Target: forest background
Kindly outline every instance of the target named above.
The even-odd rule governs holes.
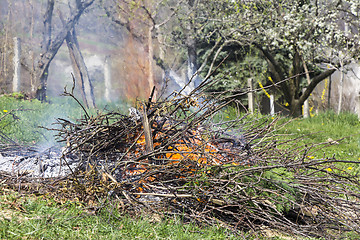
[[[294,116],[300,115],[303,103],[309,98],[311,114],[327,108],[356,112],[360,71],[357,64],[359,44],[359,2],[354,0],[338,1],[306,0],[276,1],[247,1],[155,0],[121,1],[111,0],[59,1],[21,0],[13,1],[1,0],[0,31],[1,46],[0,93],[23,92],[27,97],[46,101],[61,94],[65,85],[72,85],[72,72],[77,82],[77,95],[81,97],[86,106],[95,107],[97,102],[130,102],[148,97],[155,85],[158,99],[185,87],[184,94],[189,93],[206,78],[218,79],[209,93],[223,91],[236,97],[247,88],[247,82],[250,77],[256,88],[261,90],[255,97],[260,110],[269,94],[274,94],[279,107]]]

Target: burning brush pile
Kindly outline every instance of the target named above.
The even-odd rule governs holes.
[[[337,162],[344,162],[332,158],[316,159],[307,157],[316,150],[314,146],[299,147],[302,139],[285,139],[276,133],[276,129],[282,126],[278,118],[257,118],[247,115],[230,120],[218,112],[229,104],[237,105],[235,100],[228,100],[221,95],[209,99],[203,94],[195,91],[188,96],[174,94],[163,101],[142,103],[138,108],[130,108],[130,115],[123,115],[117,112],[109,112],[91,116],[86,113],[84,118],[75,123],[59,118],[58,138],[68,146],[62,159],[77,158],[79,165],[77,169],[72,169],[73,175],[68,179],[68,183],[80,189],[84,200],[92,194],[102,194],[109,199],[116,199],[133,210],[145,209],[165,215],[179,215],[186,221],[193,221],[204,224],[219,224],[234,231],[238,229],[254,231],[273,229],[292,235],[309,236],[331,236],[348,231],[359,231],[359,183],[357,177],[336,169]]]
[[[265,228],[291,235],[317,237],[322,236],[330,237],[349,231],[359,231],[360,216],[359,187],[358,178],[336,168],[338,162],[345,162],[332,158],[315,159],[308,157],[316,150],[316,146],[301,146],[301,139],[289,140],[289,136],[277,135],[276,130],[283,126],[278,117],[272,118],[268,117],[256,118],[250,114],[230,120],[219,111],[229,104],[241,106],[234,99],[228,100],[225,95],[208,98],[201,89],[186,96],[176,93],[162,101],[141,103],[137,108],[131,108],[129,116],[114,112],[99,113],[92,116],[85,111],[84,117],[76,122],[71,122],[65,119],[58,119],[57,137],[59,141],[66,143],[62,158],[64,168],[70,161],[79,163],[76,169],[70,166],[72,174],[48,185],[56,198],[78,199],[90,202],[91,199],[104,198],[111,202],[119,202],[123,209],[134,211],[147,209],[162,215],[180,216],[185,221],[194,221],[201,224],[219,224],[235,232],[239,230],[264,232]]]

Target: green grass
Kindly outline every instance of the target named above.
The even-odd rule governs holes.
[[[53,133],[39,127],[55,128],[53,124],[56,120],[56,118],[61,117],[73,120],[80,117],[82,113],[80,108],[76,107],[75,103],[69,98],[62,98],[56,99],[57,103],[42,103],[37,100],[25,100],[21,98],[14,97],[13,95],[0,96],[0,118],[3,117],[0,122],[0,130],[2,134],[19,143],[32,144],[36,143],[49,142],[53,141]]]
[[[205,228],[200,228],[193,224],[185,224],[178,220],[174,219],[167,219],[160,221],[158,216],[136,217],[131,217],[126,215],[122,215],[115,209],[110,215],[108,209],[95,213],[76,203],[69,203],[61,205],[49,200],[45,200],[31,196],[24,197],[12,192],[4,194],[0,198],[0,239],[104,239],[243,239],[243,237],[237,236],[230,234],[220,227],[216,226]]]
[[[314,157],[324,157],[324,155],[330,157],[334,156],[338,159],[343,160],[360,161],[360,122],[356,114],[345,112],[338,115],[332,111],[326,111],[328,112],[323,112],[310,118],[298,118],[294,119],[284,127],[278,129],[277,133],[290,135],[286,138],[289,139],[303,136],[303,138],[299,145],[307,145],[330,142],[334,139],[337,143],[331,145],[314,153]],[[224,121],[231,119],[235,119],[238,113],[235,108],[229,107],[217,115],[216,119]],[[263,116],[257,113],[256,114],[247,116],[243,121],[250,121],[255,118],[266,117],[271,119],[271,116]],[[289,118],[285,118],[278,121],[278,126],[290,120]]]
[[[313,148],[315,149],[309,152],[310,157],[320,158],[329,157],[334,157],[339,160],[360,161],[360,122],[357,116],[351,113],[343,113],[338,115],[332,111],[327,112],[321,113],[311,118],[303,119],[301,118],[295,119],[283,128],[278,130],[278,133],[289,134],[291,138],[299,137],[303,136],[302,140],[299,143],[299,145],[309,145],[320,143],[330,143]],[[343,164],[344,169],[351,167],[355,174],[360,172],[359,164]]]

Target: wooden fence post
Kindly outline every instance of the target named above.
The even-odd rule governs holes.
[[[253,84],[253,80],[252,78],[248,78],[248,111],[251,113],[255,112],[254,111],[254,101]]]
[[[337,112],[338,116],[340,114],[342,107],[343,90],[344,74],[342,67],[340,73],[339,91],[338,107]]]
[[[274,95],[272,94],[270,94],[270,115],[273,116],[275,115],[274,99]]]
[[[13,38],[14,48],[14,52],[13,63],[14,69],[12,90],[14,91],[12,92],[18,92],[20,91],[20,87],[21,67],[20,61],[21,53],[21,43],[20,38],[15,37]]]
[[[308,99],[304,101],[303,110],[303,116],[304,118],[308,118],[309,116],[309,103]],[[305,92],[306,88],[305,89],[304,87],[303,92]]]

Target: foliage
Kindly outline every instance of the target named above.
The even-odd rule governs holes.
[[[284,195],[274,195],[270,193],[265,193],[265,196],[269,197],[274,198],[275,205],[277,210],[281,212],[285,213],[290,211],[293,205],[292,203],[298,201],[301,194],[297,190],[297,189],[292,186],[292,182],[295,180],[294,177],[293,172],[289,171],[285,168],[277,168],[279,169],[269,170],[264,173],[264,179],[266,180],[258,184],[263,185],[267,188],[272,189],[275,191],[280,188],[285,190]]]
[[[225,62],[219,66],[217,70],[213,74],[214,82],[215,82],[209,90],[210,91],[222,92],[223,91],[228,91],[227,95],[230,97],[241,92],[245,92],[248,86],[246,80],[250,78],[253,79],[253,87],[257,89],[257,83],[258,81],[262,82],[266,81],[268,74],[266,61],[259,56],[260,52],[255,49],[249,51],[243,50],[243,51],[231,48],[225,51],[219,57],[219,59],[223,59],[227,56],[229,56]],[[245,105],[247,104],[247,95],[243,94],[243,95],[236,97],[242,100]],[[204,55],[199,55],[200,61],[204,61]],[[205,72],[211,69],[208,67],[204,67]],[[262,93],[258,91],[254,93],[262,96]]]
[[[199,55],[203,63],[210,56],[215,59],[207,64],[210,68],[204,68],[206,77],[214,67],[214,63],[219,63],[229,53],[236,55],[235,51],[242,51],[244,57],[249,53],[251,57],[258,58],[257,62],[266,61],[268,70],[265,74],[265,78],[260,76],[265,72],[255,66],[253,69],[243,67],[247,60],[243,57],[234,58],[229,55],[224,68],[217,69],[218,76],[236,76],[235,78],[225,77],[236,82],[228,85],[228,81],[224,81],[222,86],[216,86],[220,88],[231,89],[234,85],[239,86],[244,85],[247,75],[255,72],[258,81],[272,85],[277,84],[276,91],[285,98],[292,115],[299,115],[301,106],[310,95],[316,85],[336,70],[347,64],[358,55],[358,43],[359,37],[357,29],[359,20],[358,16],[360,7],[358,1],[351,0],[335,2],[308,0],[310,1],[224,1],[214,0],[210,1],[198,1],[195,12],[195,18],[183,18],[183,20],[193,21],[196,31],[194,38],[197,39],[197,43]],[[309,80],[306,79],[306,72],[309,72]],[[344,23],[349,27],[344,30]],[[240,72],[249,72],[244,75]],[[307,91],[302,92],[305,86]],[[243,84],[237,84],[239,80]],[[234,73],[239,73],[237,77]]]

